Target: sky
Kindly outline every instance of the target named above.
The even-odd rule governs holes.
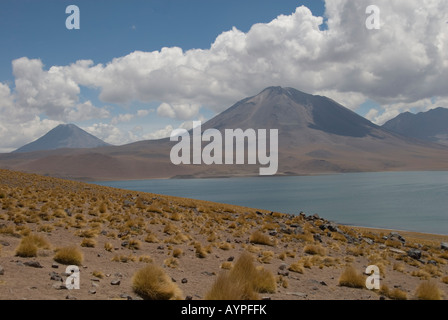
[[[448,107],[448,2],[444,0],[321,0],[303,1],[281,0],[91,0],[83,1],[69,0],[1,0],[0,9],[0,152],[9,152],[38,138],[60,123],[73,123],[107,142],[118,145],[141,140],[167,137],[175,128],[189,128],[194,120],[206,121],[243,98],[257,94],[269,86],[288,86],[308,93],[328,96],[379,125],[405,111],[420,112],[439,107]],[[379,10],[379,29],[366,28],[366,21],[372,16],[365,9],[373,3]],[[69,4],[79,7],[79,29],[68,29],[65,21],[71,19],[72,11],[65,13]]]

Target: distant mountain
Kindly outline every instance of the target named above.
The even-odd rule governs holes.
[[[448,109],[439,107],[428,111],[415,114],[408,112],[403,113],[385,123],[382,127],[409,137],[448,145]]]
[[[46,150],[52,150],[66,148],[93,148],[110,145],[100,139],[90,134],[73,124],[61,124],[40,138],[14,151],[16,153],[39,151]]]
[[[327,97],[308,94],[292,88],[270,87],[256,95],[242,100],[202,125],[202,130],[214,128],[224,133],[224,129],[278,129],[278,175],[300,175],[347,172],[436,170],[448,170],[448,148],[442,145],[403,136],[376,125]],[[127,145],[88,149],[64,149],[26,153],[0,155],[0,168],[5,168],[69,178],[102,180],[107,179],[121,180],[160,178],[188,178],[246,176],[255,176],[259,174],[260,165],[175,165],[170,162],[170,150],[176,143],[166,138],[159,140],[140,141]]]

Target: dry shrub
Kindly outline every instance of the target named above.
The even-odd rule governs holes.
[[[258,258],[258,260],[260,263],[264,263],[267,264],[271,262],[274,256],[274,252],[272,251],[262,251]]]
[[[227,242],[223,241],[225,242],[222,242],[218,244],[218,248],[222,250],[229,250],[233,248],[231,244]]]
[[[357,288],[362,288],[365,286],[365,282],[366,280],[364,276],[356,270],[356,268],[352,265],[348,265],[341,275],[339,279],[339,285],[342,286]]]
[[[446,284],[448,284],[448,276],[446,276],[442,278],[441,281]]]
[[[304,248],[304,253],[311,254],[311,255],[315,255],[324,256],[326,252],[325,248],[319,245],[306,245]]]
[[[139,261],[141,262],[148,263],[152,263],[153,261],[153,259],[148,255],[142,255],[139,257]]]
[[[184,254],[182,253],[184,253],[182,249],[178,248],[176,248],[175,250],[174,248],[172,255],[174,256],[172,257],[178,258]]]
[[[167,267],[175,269],[176,268],[179,266],[179,260],[173,257],[171,257],[164,260],[164,265]]]
[[[105,275],[104,274],[102,271],[94,270],[92,273],[93,276],[100,279],[103,279]]]
[[[395,289],[389,292],[388,296],[390,299],[397,300],[407,300],[407,294],[406,292],[401,290],[397,288],[395,288]]]
[[[82,242],[81,243],[81,247],[83,247],[94,248],[96,245],[96,241],[94,239],[88,238],[84,238]]]
[[[229,270],[233,267],[233,263],[228,261],[226,261],[222,263],[220,267],[222,269]]]
[[[145,300],[182,300],[182,292],[178,287],[165,272],[163,269],[153,264],[150,264],[135,273],[132,279],[132,285],[133,291]]]
[[[112,251],[114,248],[114,247],[110,242],[106,242],[104,245],[104,249],[107,251],[112,252]]]
[[[54,258],[55,261],[66,265],[76,265],[80,266],[82,264],[83,258],[83,253],[77,247],[73,246],[59,248],[57,248]]]
[[[254,232],[253,232],[250,237],[249,240],[250,243],[257,244],[272,246],[276,245],[275,244],[275,242],[267,235],[258,230]]]
[[[149,234],[145,237],[144,241],[150,243],[158,243],[160,242],[158,238],[156,237],[157,236],[151,233],[147,233]]]
[[[432,281],[423,281],[417,288],[415,293],[416,297],[420,300],[441,300],[442,298],[441,291],[438,287],[436,283]]]
[[[290,271],[302,274],[304,273],[304,268],[303,264],[299,262],[294,262],[296,263],[291,264],[288,269]]]
[[[205,300],[255,300],[259,299],[258,293],[274,293],[276,290],[276,280],[274,275],[269,271],[261,267],[257,268],[254,265],[252,256],[245,251],[238,259],[231,270],[222,272],[215,281],[211,289],[206,295]]]
[[[35,234],[30,234],[22,239],[17,249],[16,250],[16,255],[22,257],[33,257],[37,256],[37,252],[39,248],[43,249],[47,249],[51,248],[49,243],[43,236]]]
[[[393,270],[404,273],[405,271],[405,265],[402,263],[394,263],[393,268]]]
[[[112,259],[113,262],[121,262],[126,263],[130,262],[134,262],[138,259],[133,255],[132,254],[128,255],[115,255]]]

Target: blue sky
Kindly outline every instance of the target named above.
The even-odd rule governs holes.
[[[194,120],[207,120],[243,98],[254,95],[271,85],[289,86],[310,93],[328,96],[377,124],[381,124],[404,111],[423,111],[448,104],[447,90],[448,30],[448,3],[443,0],[434,0],[423,7],[418,0],[376,0],[381,12],[381,30],[366,30],[366,7],[372,3],[368,0],[314,0],[304,1],[282,0],[88,0],[84,1],[46,0],[1,0],[0,5],[0,133],[8,139],[0,139],[0,152],[8,152],[36,139],[60,123],[74,123],[109,143],[118,144],[167,136],[177,127],[187,128]],[[65,25],[67,5],[77,5],[80,10],[80,30],[68,30]]]

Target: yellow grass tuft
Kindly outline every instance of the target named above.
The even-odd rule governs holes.
[[[272,246],[276,245],[275,244],[275,242],[267,235],[258,230],[254,232],[253,232],[250,237],[249,240],[250,243],[257,244]]]
[[[303,264],[299,262],[294,262],[296,263],[291,264],[288,269],[290,271],[302,274],[304,273],[304,268]]]
[[[114,248],[114,247],[110,242],[106,242],[104,245],[104,249],[107,251],[112,252],[112,251]]]
[[[174,256],[172,257],[178,258],[182,256],[184,252],[183,251],[183,250],[179,248],[175,248],[177,249],[174,249],[172,255]]]
[[[306,245],[304,248],[304,253],[311,254],[311,255],[315,255],[324,256],[326,252],[325,248],[319,245]]]
[[[436,283],[432,281],[425,281],[420,284],[417,288],[415,293],[416,297],[420,300],[441,300],[442,298],[441,291],[438,287]]]
[[[365,278],[362,274],[358,272],[354,266],[350,265],[346,267],[346,268],[341,275],[339,279],[339,285],[342,286],[357,288],[364,288],[366,279]]]
[[[226,261],[222,263],[220,267],[222,269],[229,270],[233,267],[233,263],[228,261]]]
[[[58,248],[54,257],[54,260],[62,264],[69,265],[78,265],[78,266],[82,265],[83,259],[83,253],[77,247],[71,246],[70,247],[66,247]]]
[[[37,256],[37,252],[39,248],[45,249],[49,249],[50,248],[50,244],[49,243],[43,236],[35,234],[29,234],[29,235],[23,238],[22,239],[19,245],[16,250],[16,255],[22,257],[33,257]]]
[[[96,245],[96,241],[94,239],[88,238],[84,238],[82,242],[81,243],[81,247],[83,247],[94,248]]]
[[[149,300],[182,300],[182,292],[166,273],[163,269],[153,264],[150,264],[135,273],[132,279],[132,287],[134,292],[144,299]]]

